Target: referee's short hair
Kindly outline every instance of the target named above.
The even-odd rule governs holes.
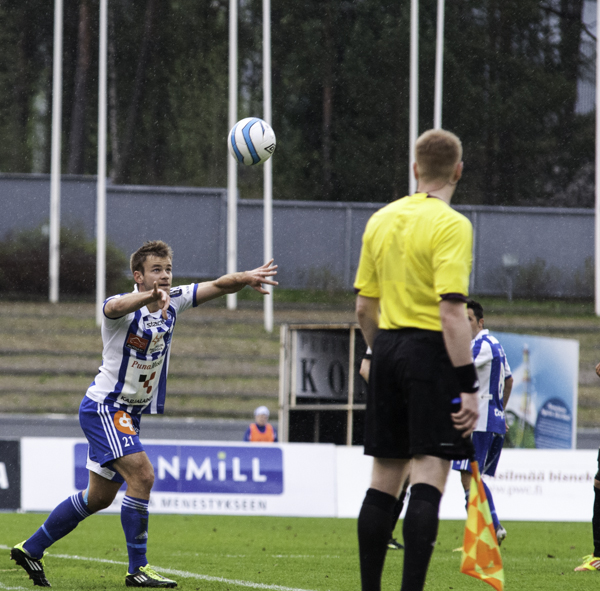
[[[462,159],[462,145],[460,140],[454,133],[441,129],[431,129],[420,135],[416,142],[415,149],[415,158],[417,165],[419,175],[424,181],[439,180],[449,180],[453,173],[456,166]]]
[[[482,305],[478,302],[468,297],[466,301],[467,303],[467,308],[473,310],[474,315],[478,321],[484,319],[484,313]]]
[[[166,258],[173,259],[173,252],[170,246],[161,240],[144,242],[146,243],[130,256],[130,268],[132,273],[136,271],[143,273],[144,271],[144,264],[148,256],[154,256],[158,258]]]

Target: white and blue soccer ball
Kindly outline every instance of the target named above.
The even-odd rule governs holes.
[[[276,147],[276,140],[274,132],[270,125],[260,118],[250,117],[241,120],[235,124],[229,133],[228,138],[228,149],[237,162],[246,165],[253,165],[263,163],[271,157]]]

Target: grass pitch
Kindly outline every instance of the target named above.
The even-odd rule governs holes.
[[[152,515],[150,520],[149,561],[166,575],[178,581],[178,588],[185,590],[218,591],[252,589],[287,591],[344,591],[360,589],[355,520],[259,517]],[[572,569],[579,564],[582,556],[591,552],[591,525],[582,523],[505,522],[508,537],[502,548],[506,579],[506,589],[518,591],[553,591],[598,589],[600,573],[591,572],[575,573]],[[99,515],[86,520],[75,531],[52,547],[46,558],[46,571],[53,588],[77,591],[123,588],[128,563],[119,515]],[[460,553],[452,551],[462,544],[463,521],[442,521],[425,589],[430,591],[492,589],[488,585],[459,573]],[[45,520],[45,515],[0,513],[0,590],[34,588],[24,572],[9,559],[9,548],[31,534]],[[388,551],[382,589],[386,591],[400,589],[403,551]]]

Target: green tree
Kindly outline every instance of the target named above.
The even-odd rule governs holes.
[[[455,202],[459,203],[584,206],[593,204],[594,114],[577,114],[577,81],[590,72],[593,59],[581,47],[587,34],[581,22],[583,0],[455,0],[446,6],[443,122],[463,139],[466,168]],[[408,140],[410,3],[387,0],[304,0],[272,4],[273,122],[279,144],[274,157],[274,197],[281,199],[391,201],[408,190]],[[116,183],[225,186],[228,83],[228,0],[110,1],[109,6],[109,170]],[[0,170],[10,172],[45,172],[49,171],[53,4],[37,0],[0,0],[0,130],[4,140],[0,146]],[[63,171],[96,174],[98,0],[81,0],[65,4],[63,110]],[[262,114],[262,0],[240,0],[239,47],[239,118]],[[432,126],[433,118],[436,2],[420,2],[420,131]],[[261,167],[239,167],[241,196],[262,196]]]

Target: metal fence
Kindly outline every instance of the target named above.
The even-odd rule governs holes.
[[[511,285],[515,296],[593,297],[594,209],[456,206],[474,225],[474,262],[470,291],[482,295],[506,294]],[[213,278],[226,271],[226,189],[212,189],[109,185],[107,189],[107,231],[109,239],[128,255],[146,240],[163,239],[174,248],[176,276]],[[368,219],[383,203],[275,201],[273,205],[274,254],[281,269],[278,278],[281,286],[291,288],[350,289],[356,272],[363,230]],[[48,222],[49,215],[50,180],[48,175],[25,175],[3,174],[0,178],[0,241],[11,232],[37,227]],[[63,176],[61,187],[61,225],[95,236],[96,186],[94,177]],[[240,199],[238,207],[238,259],[240,270],[262,264],[262,201]]]

